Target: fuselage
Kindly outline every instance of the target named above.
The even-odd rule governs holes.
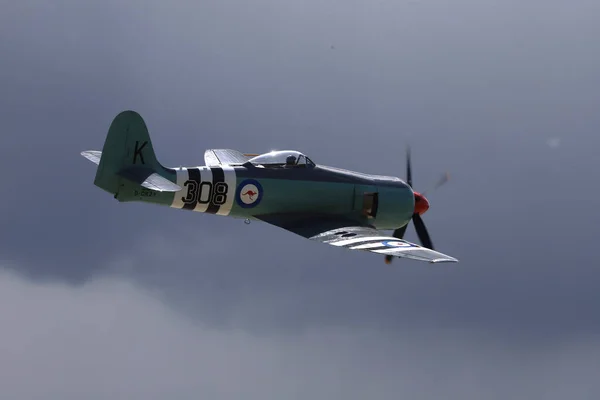
[[[120,201],[142,201],[165,205],[175,208],[238,218],[254,219],[258,216],[279,213],[294,213],[310,215],[334,215],[365,223],[379,229],[395,229],[410,222],[415,207],[414,192],[403,180],[393,177],[372,175],[320,165],[309,168],[266,168],[246,163],[233,166],[208,166],[167,168],[165,177],[180,186],[182,190],[175,192],[160,192],[144,188],[124,180],[115,197]]]

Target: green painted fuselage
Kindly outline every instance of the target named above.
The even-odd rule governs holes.
[[[410,187],[399,178],[375,176],[324,166],[289,168],[262,168],[246,163],[245,165],[177,168],[165,168],[160,174],[183,188],[177,192],[161,192],[144,188],[125,179],[121,179],[116,197],[121,202],[139,201],[165,205],[176,208],[239,218],[254,219],[261,216],[282,213],[293,213],[309,215],[336,215],[381,229],[395,229],[408,223],[414,211],[414,195]],[[254,199],[249,198],[254,193]]]
[[[406,225],[411,219],[414,209],[414,194],[411,188],[399,178],[371,175],[315,164],[306,157],[295,151],[305,162],[294,165],[260,162],[256,158],[250,159],[236,151],[214,152],[223,158],[229,154],[242,160],[236,163],[216,161],[207,166],[180,168],[167,168],[158,161],[145,123],[139,114],[133,111],[124,111],[114,119],[108,131],[102,151],[81,153],[98,164],[94,184],[113,195],[120,202],[140,201],[169,206],[174,208],[238,218],[263,219],[279,214],[301,217],[342,217],[347,220],[381,229],[393,229]],[[156,185],[147,184],[153,176],[156,180]],[[267,161],[272,153],[266,153]]]

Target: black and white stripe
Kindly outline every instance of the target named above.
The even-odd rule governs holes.
[[[400,239],[389,236],[367,235],[344,238],[336,235],[335,239],[324,240],[324,242],[330,245],[355,250],[365,250],[384,254],[389,253],[395,253],[410,250],[415,250],[417,247],[413,244]],[[384,242],[398,242],[403,243],[403,245],[397,246],[390,246]]]
[[[213,167],[201,166],[199,167],[179,168],[175,170],[177,175],[177,184],[183,189],[175,193],[170,207],[181,209],[223,215],[229,215],[233,206],[237,179],[235,169],[228,166],[215,166]],[[209,197],[218,183],[227,183],[226,201],[222,205],[211,203]],[[198,201],[191,203],[187,203],[183,200],[188,196],[190,186],[185,183],[189,181],[194,181],[197,193]]]
[[[212,168],[204,166],[198,168],[200,172],[200,179],[198,181],[199,192],[200,190],[201,192],[199,195],[198,202],[195,204],[194,211],[199,212],[205,212],[209,206],[209,199],[206,194],[207,193],[205,188],[200,188],[201,182],[210,182],[214,186],[212,183],[212,178],[213,174],[212,172]]]
[[[221,182],[225,182],[223,169],[219,166],[220,167],[214,166],[216,167],[208,167],[212,173],[212,185],[213,191],[216,186],[216,184]],[[204,212],[212,214],[216,214],[219,210],[221,206],[213,204],[214,203],[209,203],[208,206]]]
[[[383,244],[383,241],[392,240],[395,239],[388,236],[358,236],[360,237],[347,238],[349,239],[341,238],[337,239],[327,243],[337,247],[341,247],[351,249],[357,249],[374,250],[380,248],[390,248]]]
[[[223,205],[221,205],[219,211],[215,214],[228,216],[234,204],[235,199],[237,180],[235,169],[233,166],[222,165],[222,169],[224,174],[224,180],[227,185],[228,189],[227,193],[227,197]]]
[[[377,230],[371,227],[353,226],[348,226],[322,232],[313,236],[309,236],[309,239],[319,241],[323,243],[342,248],[354,250],[361,250],[381,254],[413,259],[432,263],[449,262],[459,262],[454,258],[407,241],[390,236],[384,236]]]
[[[187,170],[188,172],[188,180],[195,181],[198,185],[201,181],[201,176],[200,169],[198,168],[191,168]],[[182,208],[186,210],[194,210],[197,204],[193,203],[187,203],[189,204],[184,204]],[[185,188],[183,189],[187,191],[187,187],[183,187]]]
[[[183,199],[185,198],[187,192],[187,188],[185,187],[185,183],[189,178],[189,174],[186,168],[179,168],[175,170],[177,179],[176,180],[177,185],[183,189],[174,193],[174,197],[172,201],[171,207],[179,209],[182,209],[185,203]]]

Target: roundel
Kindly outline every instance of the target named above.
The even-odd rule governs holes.
[[[412,245],[406,242],[402,241],[397,241],[393,240],[391,241],[386,241],[382,242],[383,245],[387,247],[393,247],[397,248],[406,247],[413,247]]]
[[[236,192],[236,203],[243,208],[251,208],[257,206],[260,202],[262,198],[263,193],[263,189],[260,183],[253,179],[248,179],[241,182],[238,186]]]

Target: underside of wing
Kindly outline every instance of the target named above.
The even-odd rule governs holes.
[[[256,216],[259,219],[309,239],[341,248],[353,250],[360,250],[402,258],[407,258],[431,263],[458,262],[456,258],[447,255],[404,240],[399,239],[368,226],[363,226],[352,221],[326,216],[306,216],[284,215],[270,215]]]
[[[206,166],[233,165],[241,165],[248,161],[251,157],[248,156],[236,150],[228,149],[207,149],[204,154],[204,159]]]
[[[354,250],[364,250],[385,255],[389,255],[402,258],[408,258],[431,263],[452,262],[459,262],[456,258],[444,254],[401,239],[396,238],[390,235],[386,235],[375,229],[367,227],[355,226],[348,226],[326,231],[308,238],[334,246]]]

